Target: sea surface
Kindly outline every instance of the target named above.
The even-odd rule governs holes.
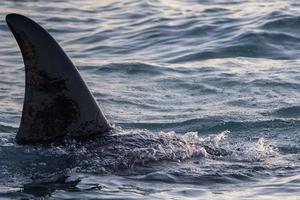
[[[300,2],[296,0],[105,0],[55,0],[51,1],[37,0],[1,0],[0,6],[0,199],[31,199],[35,198],[58,199],[247,199],[300,199]],[[9,13],[19,13],[32,18],[50,32],[74,62],[105,114],[116,130],[115,134],[101,140],[83,144],[77,141],[66,141],[65,145],[43,145],[27,146],[17,145],[14,140],[20,122],[24,92],[24,64],[17,44],[6,24],[5,17]]]

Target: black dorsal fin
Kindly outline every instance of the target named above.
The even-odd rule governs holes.
[[[22,144],[27,143],[36,143],[49,142],[62,139],[68,137],[83,137],[96,134],[100,134],[110,131],[110,126],[105,117],[102,113],[93,96],[87,87],[76,68],[62,49],[51,35],[39,25],[27,17],[17,14],[8,14],[6,18],[7,23],[16,39],[21,50],[25,66],[25,94],[22,117],[19,129],[17,135],[17,142]]]

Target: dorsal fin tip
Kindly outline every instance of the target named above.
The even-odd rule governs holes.
[[[19,130],[16,138],[18,143],[41,143],[50,142],[63,139],[67,137],[83,137],[98,134],[102,134],[107,132],[112,128],[109,124],[91,93],[76,68],[62,49],[46,30],[30,19],[24,16],[14,13],[6,15],[6,20],[8,25],[16,39],[21,50],[25,66],[25,95],[22,116]]]

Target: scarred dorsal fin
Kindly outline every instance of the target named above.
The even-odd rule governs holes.
[[[102,134],[110,131],[110,126],[105,117],[102,113],[93,96],[87,87],[76,68],[62,49],[51,35],[39,25],[27,17],[17,14],[8,14],[6,20],[8,25],[16,39],[22,53],[25,66],[25,94],[23,110],[20,126],[16,138],[18,143],[37,143],[50,142],[63,139],[67,137],[83,137],[96,134]]]

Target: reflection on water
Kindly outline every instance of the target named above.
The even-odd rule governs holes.
[[[300,70],[299,1],[267,1],[251,0],[247,1],[153,0],[95,1],[42,1],[38,0],[18,1],[0,1],[0,133],[0,196],[4,198],[18,198],[51,197],[55,199],[84,199],[88,198],[109,199],[281,199],[297,199],[299,195],[300,149],[300,105]],[[39,146],[17,146],[14,141],[21,115],[24,91],[24,69],[21,55],[16,43],[5,22],[5,15],[12,12],[20,13],[31,17],[45,27],[59,42],[76,65],[110,121],[114,123],[118,130],[115,135],[84,143],[68,140],[65,145]]]

